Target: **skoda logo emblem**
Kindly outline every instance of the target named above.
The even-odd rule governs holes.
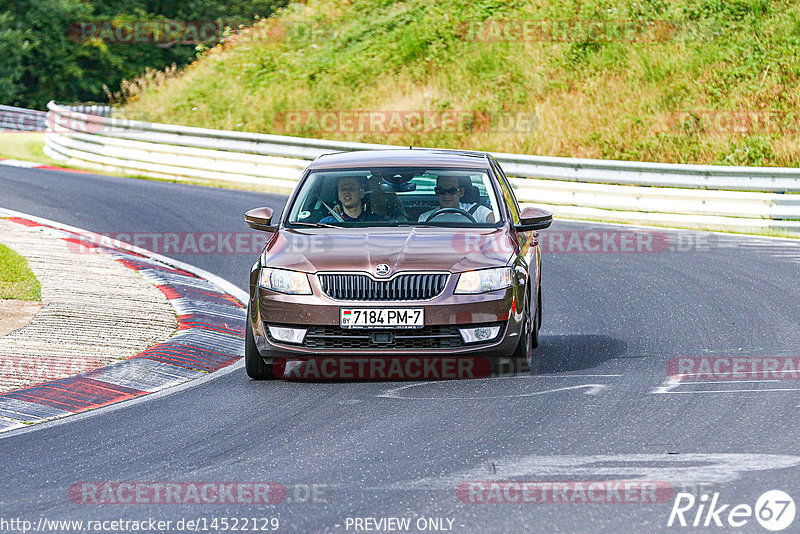
[[[380,264],[375,267],[375,271],[378,276],[384,276],[388,274],[390,270],[390,267],[386,264]]]

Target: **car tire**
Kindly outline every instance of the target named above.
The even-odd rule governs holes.
[[[539,286],[538,291],[538,302],[537,306],[538,324],[538,328],[541,329],[542,323],[542,293],[541,286]]]
[[[525,311],[523,319],[524,324],[517,347],[514,354],[514,358],[521,364],[525,364],[530,365],[532,358],[532,349],[536,346],[531,344],[536,341],[536,331],[535,324],[531,317],[530,308],[530,297],[525,302]],[[533,336],[530,334],[533,330]]]
[[[542,300],[541,293],[541,287],[538,288],[537,295],[537,301],[536,318],[534,321],[534,326],[532,330],[532,340],[531,344],[532,348],[537,348],[539,345],[539,331],[541,327],[542,321],[542,308],[541,304]]]
[[[258,380],[267,380],[276,379],[271,365],[267,364],[259,352],[257,348],[252,330],[251,317],[249,307],[248,308],[246,319],[245,342],[245,366],[247,374],[251,379]]]

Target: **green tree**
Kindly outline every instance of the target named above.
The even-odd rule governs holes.
[[[105,42],[97,38],[82,39],[74,30],[78,23],[88,21],[188,20],[192,21],[229,20],[251,21],[257,16],[269,16],[275,8],[285,4],[287,0],[196,0],[188,2],[147,0],[111,0],[90,2],[86,0],[0,0],[0,103],[40,109],[50,100],[69,102],[106,101],[106,87],[115,92],[122,81],[142,74],[146,68],[161,69],[172,64],[185,65],[196,57],[195,45],[116,42]]]

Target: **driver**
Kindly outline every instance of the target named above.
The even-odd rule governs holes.
[[[443,208],[456,208],[471,214],[477,223],[490,223],[494,222],[494,215],[490,209],[485,206],[478,204],[464,203],[460,202],[465,192],[464,186],[460,184],[457,177],[453,176],[438,176],[435,191],[441,208],[428,211],[420,215],[419,222],[425,222],[429,220],[430,216]],[[449,212],[434,218],[437,220],[463,220],[464,216],[457,213]]]
[[[337,195],[342,211],[340,216],[343,221],[348,222],[365,222],[384,221],[385,218],[371,212],[366,212],[363,202],[363,198],[365,194],[365,188],[363,183],[358,177],[352,176],[346,176],[339,179],[337,185]],[[334,223],[340,221],[333,214],[320,219],[319,223]]]

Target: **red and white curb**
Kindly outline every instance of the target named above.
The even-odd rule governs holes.
[[[21,160],[0,158],[0,165],[24,168],[47,170],[53,170],[65,172],[88,174],[92,173],[89,171],[81,170],[62,167],[46,164]]]
[[[73,376],[54,380],[0,394],[0,432],[21,428],[34,424],[83,412],[177,386],[227,367],[239,361],[244,351],[244,329],[246,293],[229,282],[203,270],[133,246],[100,246],[97,234],[49,220],[0,208],[0,216],[12,222],[39,229],[74,244],[91,247],[138,272],[162,291],[174,308],[178,317],[178,330],[176,334],[129,359]]]

